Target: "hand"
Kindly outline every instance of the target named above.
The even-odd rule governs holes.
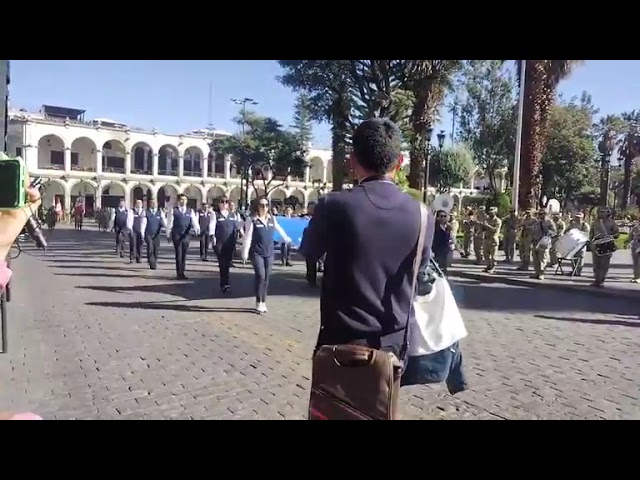
[[[8,413],[0,413],[0,420],[44,420],[39,416],[32,413],[22,413],[18,414]]]
[[[8,253],[12,245],[24,227],[27,221],[37,210],[41,203],[41,197],[38,189],[28,189],[29,181],[28,175],[25,180],[25,184],[27,193],[27,203],[22,209],[12,210],[0,211],[0,259],[4,259]]]

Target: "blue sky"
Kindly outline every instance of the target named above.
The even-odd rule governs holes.
[[[237,129],[231,120],[239,109],[229,99],[249,97],[259,101],[259,105],[253,108],[261,114],[275,117],[285,126],[290,124],[295,95],[277,82],[276,77],[281,71],[276,61],[258,60],[157,60],[123,61],[85,60],[14,60],[11,67],[12,77],[10,95],[12,107],[36,110],[43,104],[85,109],[89,118],[109,118],[125,124],[150,129],[154,127],[165,133],[182,133],[204,127],[209,123],[209,85],[213,86],[211,121],[216,128],[229,131]],[[640,60],[593,60],[578,68],[572,76],[561,84],[560,90],[567,98],[587,90],[603,114],[617,113],[640,108]],[[314,131],[314,145],[327,148],[330,144],[329,126],[317,125]],[[450,131],[451,119],[443,112],[442,125],[435,128]]]

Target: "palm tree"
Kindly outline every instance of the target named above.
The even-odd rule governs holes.
[[[582,60],[526,60],[526,70],[524,82],[524,111],[523,111],[520,183],[520,196],[519,201],[521,208],[530,208],[539,204],[542,183],[541,164],[546,145],[550,112],[556,98],[557,87],[562,80],[570,75],[573,70]],[[517,61],[518,83],[523,86],[521,71],[521,61]]]
[[[618,152],[622,160],[624,176],[623,177],[621,207],[623,211],[628,207],[631,191],[633,172],[633,165],[634,161],[640,154],[640,111],[634,110],[630,112],[626,112],[621,115],[626,127],[624,136]]]
[[[400,83],[401,89],[411,93],[413,102],[410,116],[411,130],[409,135],[410,157],[409,186],[414,189],[421,189],[420,178],[430,140],[428,133],[435,123],[439,108],[444,101],[447,92],[452,84],[454,74],[462,68],[464,62],[460,60],[405,60],[396,62],[397,74]]]

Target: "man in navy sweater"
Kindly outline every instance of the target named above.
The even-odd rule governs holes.
[[[302,252],[307,261],[316,262],[326,253],[321,299],[321,323],[317,346],[340,344],[356,344],[389,351],[399,355],[402,349],[405,331],[415,292],[411,290],[414,261],[420,225],[420,205],[393,183],[393,174],[401,156],[401,132],[394,123],[386,119],[371,119],[359,124],[352,137],[353,151],[348,161],[358,183],[351,191],[333,192],[319,199],[305,235]],[[429,215],[418,283],[418,292],[423,294],[430,285],[427,272],[434,229],[434,216]]]
[[[187,253],[190,242],[190,233],[192,229],[197,237],[200,233],[200,226],[197,216],[193,210],[187,206],[187,199],[186,195],[182,194],[178,196],[178,206],[174,207],[168,220],[167,233],[167,237],[169,242],[173,243],[175,254],[176,273],[178,279],[184,280],[188,279],[185,275]]]

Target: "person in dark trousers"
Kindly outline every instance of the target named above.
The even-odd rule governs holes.
[[[432,251],[435,259],[442,272],[447,275],[448,261],[451,250],[452,242],[452,238],[450,228],[448,221],[449,215],[444,210],[438,210],[436,213],[436,225],[434,232]]]
[[[147,249],[147,258],[150,269],[154,270],[157,269],[158,254],[160,243],[160,236],[162,228],[167,228],[167,223],[165,215],[161,210],[157,209],[157,203],[155,199],[148,199],[148,208],[146,211],[146,218],[145,241]]]
[[[401,160],[402,136],[399,128],[388,119],[377,118],[364,121],[355,130],[352,137],[352,152],[348,161],[358,183],[351,190],[329,193],[318,200],[307,231],[302,255],[313,263],[326,254],[320,304],[321,317],[317,348],[326,345],[355,344],[391,352],[399,357],[403,349],[405,332],[415,293],[412,289],[413,265],[416,254],[422,255],[418,280],[418,293],[424,296],[430,286],[427,268],[429,263],[434,227],[433,215],[428,215],[424,250],[416,252],[421,221],[420,204],[398,188],[393,179],[395,168]]]
[[[133,263],[134,258],[137,263],[141,263],[141,254],[142,244],[145,237],[145,231],[147,220],[146,214],[143,208],[142,200],[136,200],[134,208],[128,211],[127,222],[127,230],[129,233],[129,263]]]
[[[242,220],[238,214],[230,211],[228,198],[222,197],[219,201],[219,210],[212,215],[211,224],[207,226],[212,235],[212,240],[213,248],[218,260],[220,275],[220,286],[223,293],[230,292],[230,270],[232,263],[237,239],[239,231],[242,227]]]
[[[290,239],[278,224],[275,216],[269,213],[269,203],[267,198],[261,198],[257,205],[257,213],[246,219],[242,257],[244,261],[250,260],[254,270],[256,309],[259,313],[267,313],[266,301],[269,279],[273,264],[274,250],[274,234],[276,230],[286,243],[291,243]]]
[[[124,199],[121,199],[118,208],[113,213],[111,218],[113,227],[112,227],[115,232],[116,247],[115,252],[121,256],[119,257],[124,257],[124,238],[127,234],[127,225],[128,211],[126,207]]]
[[[199,241],[200,251],[200,257],[202,261],[208,261],[208,256],[210,240],[210,236],[214,232],[210,232],[209,226],[215,214],[214,213],[210,205],[204,204],[198,213],[198,217],[200,229]]]
[[[198,217],[192,209],[187,206],[187,199],[186,195],[178,195],[178,206],[173,208],[168,220],[167,233],[167,238],[169,242],[173,243],[175,254],[175,260],[177,279],[186,280],[185,272],[187,253],[190,242],[190,231],[193,229],[196,235],[200,234]]]
[[[289,243],[281,242],[280,246],[281,256],[281,262],[282,266],[292,267],[290,259],[291,253],[291,244]],[[290,206],[286,206],[283,214],[283,218],[292,218],[293,214],[293,210]]]

